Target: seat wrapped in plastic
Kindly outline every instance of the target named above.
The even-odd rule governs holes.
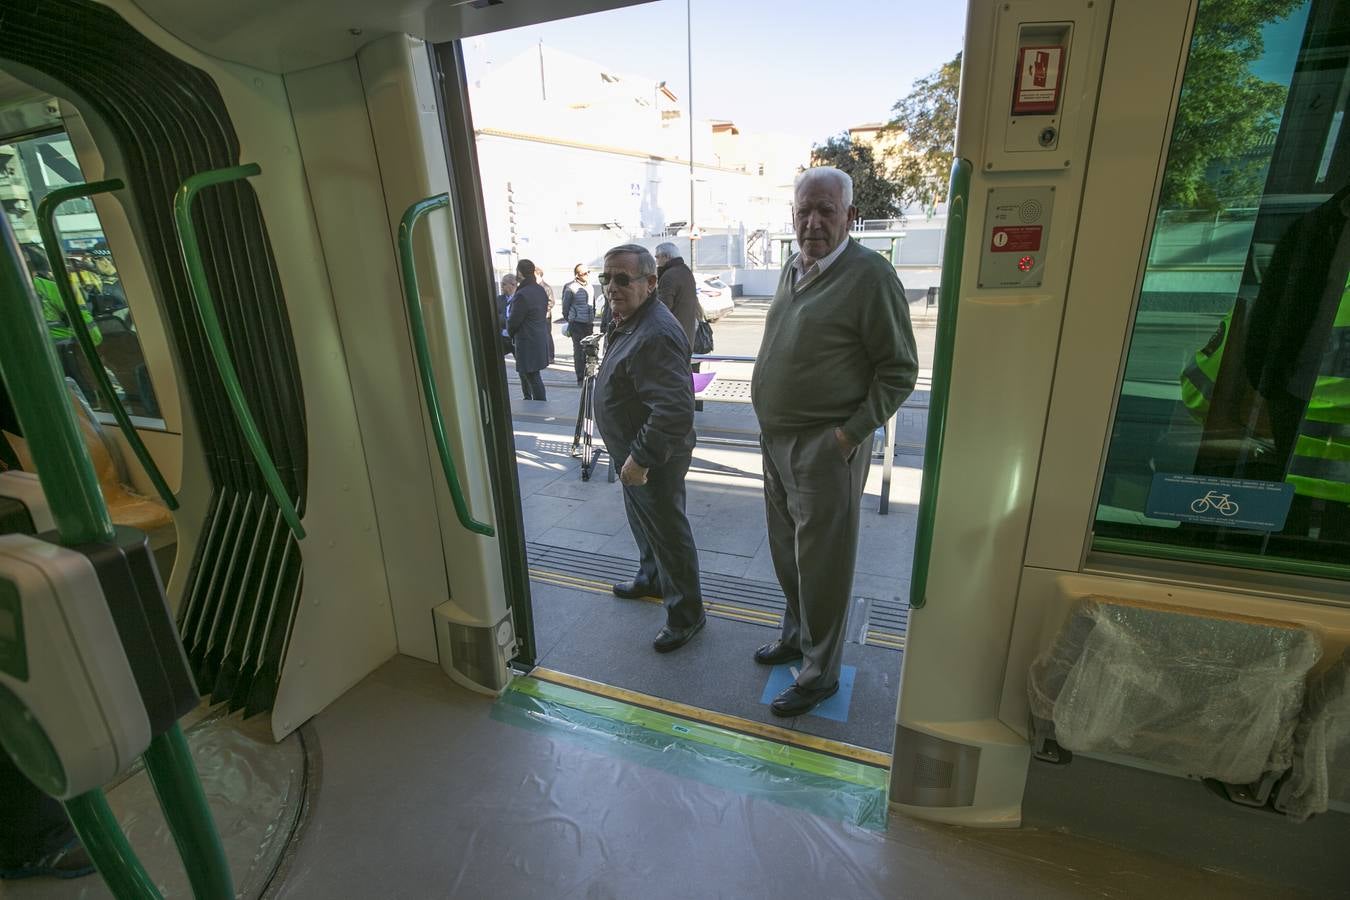
[[[1128,756],[1187,774],[1238,784],[1257,783],[1265,773],[1286,771],[1293,761],[1293,735],[1303,704],[1306,676],[1321,654],[1317,635],[1293,624],[1091,598],[1080,603],[1051,646],[1032,663],[1027,686],[1036,733],[1050,736],[1066,750]]]
[[[1330,800],[1350,805],[1350,649],[1347,649],[1336,663],[1309,682],[1305,712],[1294,734],[1295,747],[1292,771],[1280,787],[1274,805],[1298,822],[1328,809]]]

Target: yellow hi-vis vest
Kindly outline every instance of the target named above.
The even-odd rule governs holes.
[[[1285,480],[1301,495],[1350,504],[1350,281],[1347,281],[1315,384],[1301,423]],[[1203,423],[1207,416],[1231,324],[1232,312],[1223,319],[1212,340],[1197,353],[1180,376],[1182,401],[1194,418]]]
[[[47,278],[34,277],[33,283],[41,303],[43,315],[52,339],[59,340],[74,338],[74,333],[66,313],[57,283]],[[102,334],[98,327],[93,324],[93,315],[80,300],[79,305],[82,316],[95,346],[102,343]]]

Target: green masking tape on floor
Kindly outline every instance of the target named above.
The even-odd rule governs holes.
[[[886,772],[882,769],[708,725],[527,677],[516,678],[493,708],[493,718],[541,731],[564,732],[572,738],[674,774],[873,829],[886,828]]]

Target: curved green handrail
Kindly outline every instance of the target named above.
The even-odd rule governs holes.
[[[423,389],[428,416],[430,420],[442,467],[459,521],[469,531],[490,537],[495,534],[492,527],[473,518],[465,499],[445,432],[420,302],[420,294],[412,243],[412,235],[417,222],[430,211],[449,205],[448,194],[443,193],[413,203],[404,213],[399,227],[398,242],[405,297],[416,356],[419,376]]]
[[[56,208],[69,200],[122,189],[125,185],[118,178],[93,183],[74,185],[57,189],[46,195],[39,204],[37,212],[39,229],[71,328],[103,394],[109,401],[112,413],[129,445],[141,464],[162,500],[170,510],[178,510],[179,504],[132,423],[123,405],[113,389],[83,317],[69,277],[55,222]]]
[[[115,533],[86,447],[62,383],[61,371],[6,216],[0,216],[0,371],[35,459],[41,460],[39,477],[64,546],[115,541]],[[153,740],[144,757],[152,779],[177,786],[173,791],[160,791],[160,800],[199,898],[225,900],[234,896],[231,877],[215,825],[177,724]],[[87,852],[115,897],[153,900],[161,896],[128,843],[101,790],[96,789],[69,799],[63,804]]]
[[[193,201],[198,193],[206,187],[243,179],[260,173],[261,169],[256,163],[198,173],[186,179],[175,194],[174,201],[175,226],[184,263],[188,272],[195,302],[211,352],[240,428],[259,467],[266,483],[285,520],[297,539],[304,539],[305,532],[294,504],[287,493],[249,409],[221,329],[207,279],[191,214]]]
[[[950,390],[971,184],[973,167],[969,160],[958,158],[953,161],[948,198],[948,226],[944,243],[932,389],[927,427],[910,594],[911,608],[922,608],[926,603],[926,593],[933,540]]]

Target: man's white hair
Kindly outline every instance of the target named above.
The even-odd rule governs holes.
[[[794,181],[794,196],[805,184],[818,179],[828,180],[838,186],[844,206],[848,207],[853,205],[853,181],[847,173],[837,168],[828,166],[819,166],[806,169],[797,176]]]
[[[673,259],[681,255],[676,245],[670,242],[664,242],[657,245],[654,250],[654,256],[665,256]]]

